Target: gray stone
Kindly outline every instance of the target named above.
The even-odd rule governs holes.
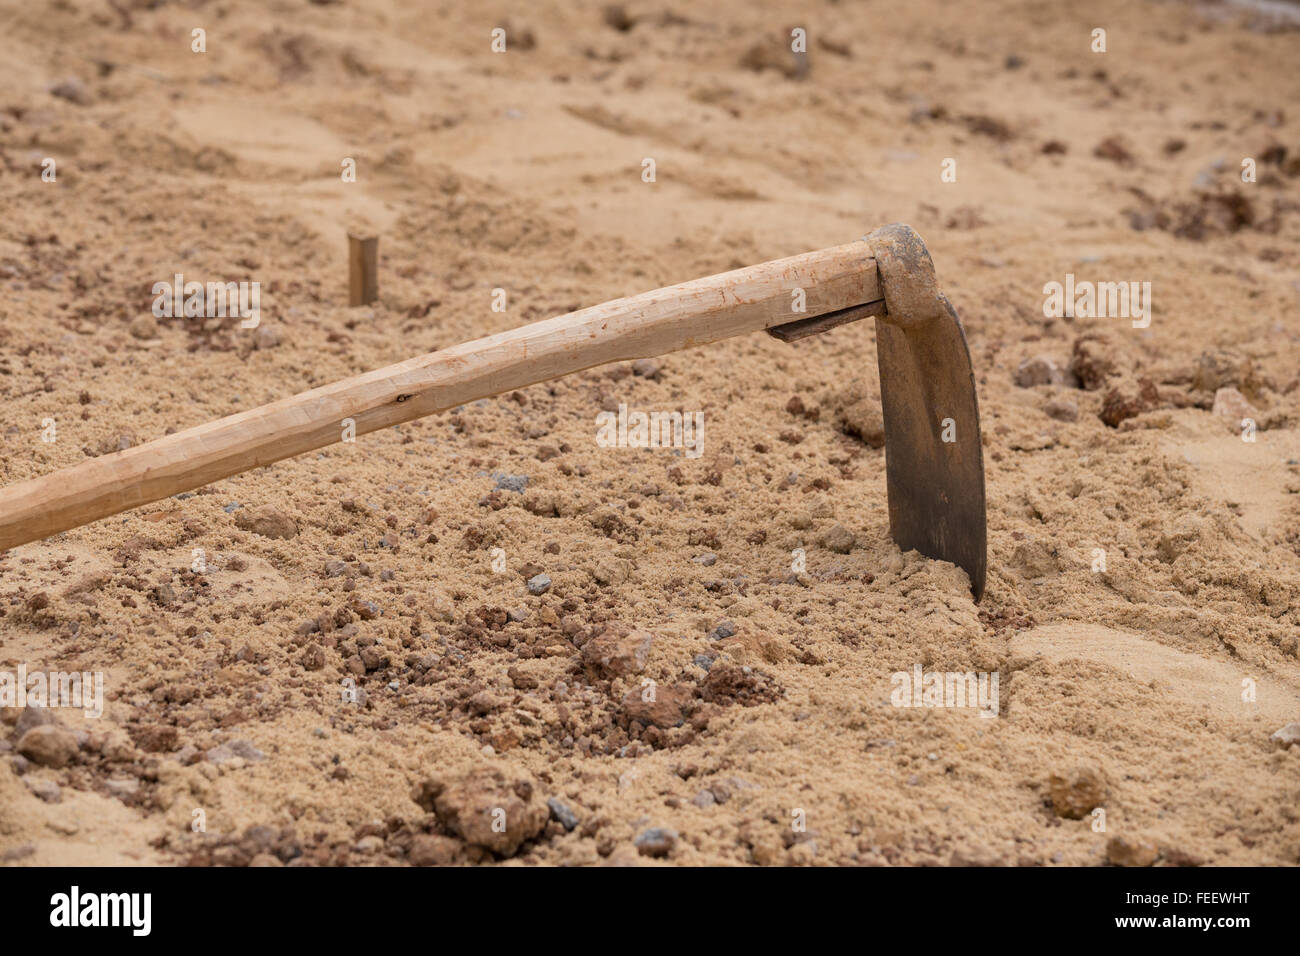
[[[639,853],[644,856],[660,858],[668,856],[676,846],[679,836],[674,829],[662,827],[651,827],[640,834],[635,838],[634,843]]]
[[[517,493],[522,493],[527,487],[530,478],[526,475],[494,474],[495,490],[505,490]]]
[[[547,800],[551,818],[557,821],[568,831],[573,831],[580,821],[578,816],[565,804],[554,796]]]
[[[61,789],[55,781],[30,775],[24,778],[24,782],[35,796],[48,803],[61,803]]]
[[[1017,369],[1015,380],[1017,386],[1027,388],[1042,385],[1069,385],[1069,373],[1051,357],[1040,355],[1021,362]]]

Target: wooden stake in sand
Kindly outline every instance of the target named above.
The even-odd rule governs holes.
[[[378,238],[371,236],[360,236],[349,233],[349,306],[369,305],[378,299],[377,285],[377,250]]]

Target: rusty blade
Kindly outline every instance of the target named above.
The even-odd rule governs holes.
[[[901,327],[881,318],[876,319],[878,361],[886,442],[887,489],[892,537],[903,551],[915,549],[928,557],[948,561],[967,571],[976,601],[984,595],[986,574],[986,532],[984,472],[975,381],[969,351],[962,326],[952,306],[944,299],[944,309],[924,323]]]

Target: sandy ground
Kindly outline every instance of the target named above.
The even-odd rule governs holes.
[[[1300,33],[1238,4],[1004,2],[961,11],[941,2],[633,4],[606,15],[599,3],[174,3],[7,0],[0,9],[0,481],[12,483],[397,360],[619,296],[854,239],[879,224],[905,220],[922,233],[966,327],[981,393],[989,508],[989,592],[976,606],[960,569],[899,551],[888,538],[883,450],[866,441],[879,414],[872,322],[787,345],[760,334],[638,365],[605,367],[333,446],[0,555],[0,670],[103,672],[106,713],[6,709],[0,729],[0,859],[13,863],[378,864],[1294,864],[1300,861],[1300,751],[1270,737],[1300,717]],[[598,447],[595,415],[616,406],[704,412],[704,455]],[[260,281],[263,323],[151,316],[152,285],[179,272],[198,281]],[[1153,319],[1044,317],[1045,282],[1150,281]],[[892,706],[895,671],[996,673],[996,717],[972,709]],[[346,229],[380,235],[380,303],[347,308]],[[808,53],[788,52],[793,27],[807,30]]]

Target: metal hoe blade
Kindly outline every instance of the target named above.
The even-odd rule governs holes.
[[[954,309],[937,288],[932,262],[922,240],[910,227],[895,224],[878,230],[866,237],[874,252],[885,297],[886,311],[876,319],[878,361],[885,435],[887,482],[891,535],[900,548],[956,564],[968,573],[976,601],[983,596],[986,578],[986,502],[979,413],[973,369],[964,332]]]

